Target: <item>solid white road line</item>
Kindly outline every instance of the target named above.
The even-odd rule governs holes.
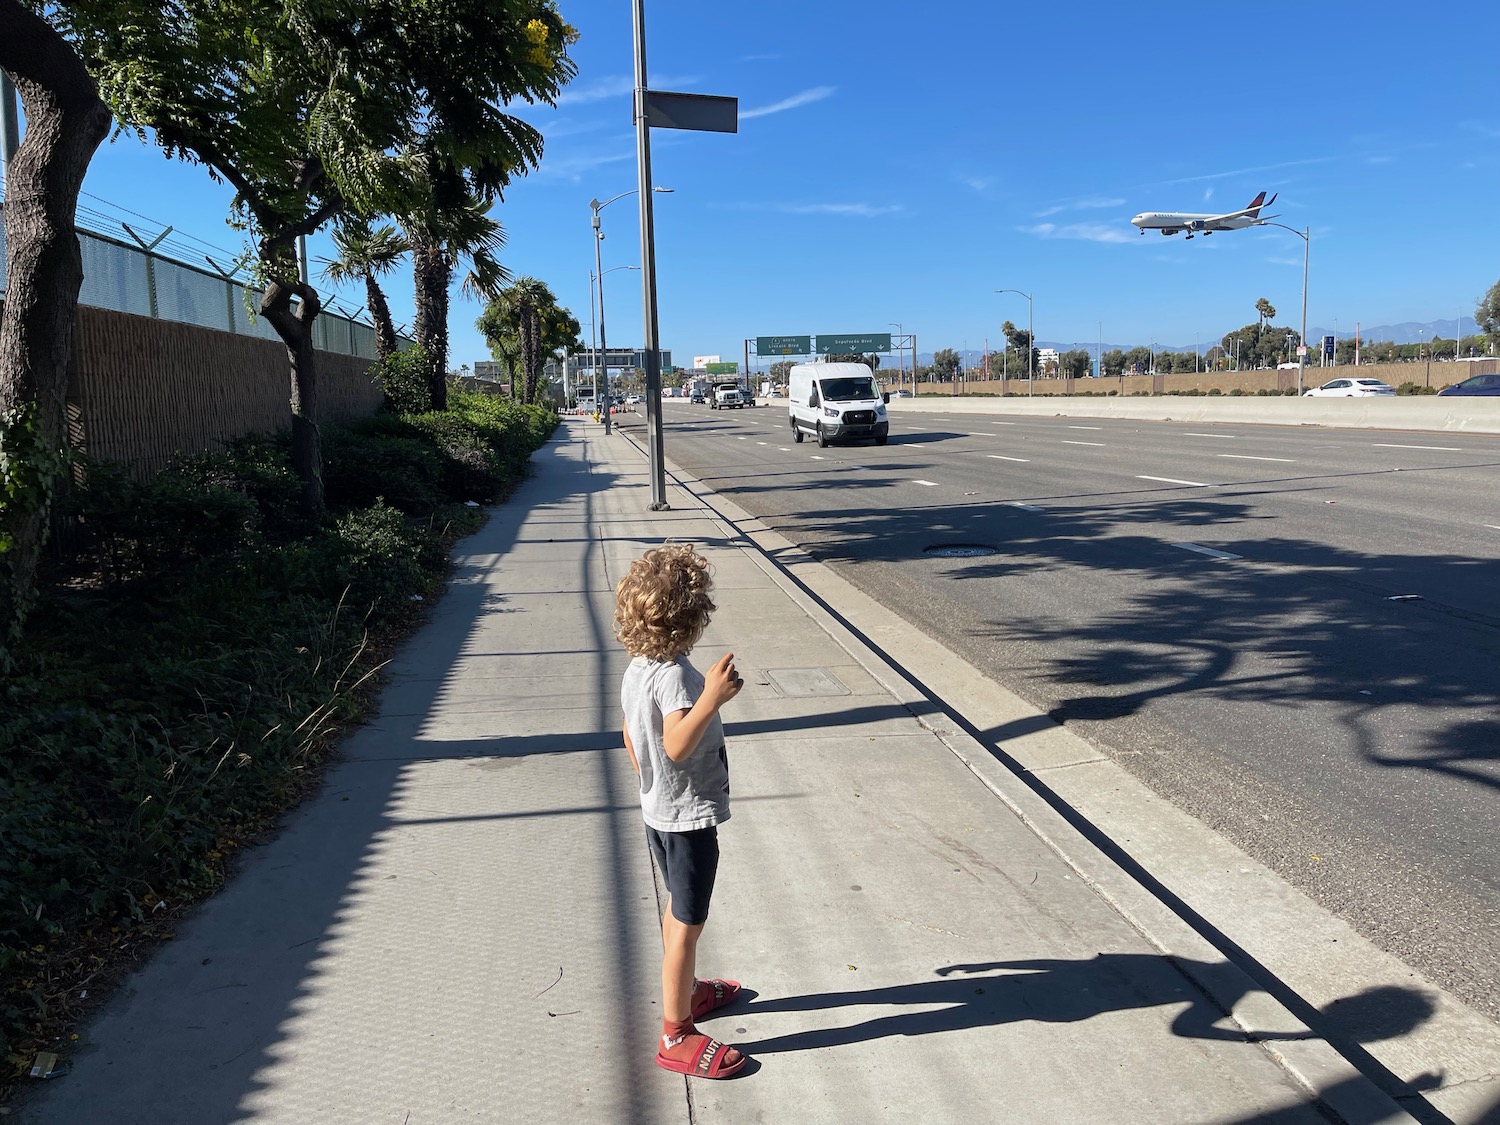
[[[995,459],[1000,459],[1014,462],[1029,463],[1029,459],[1020,458],[1001,455],[986,455],[989,457]]]
[[[1006,505],[1026,511],[1045,511],[1043,507],[1022,502],[1010,502]]]
[[[1137,479],[1168,483],[1194,487],[1209,487],[1206,483],[1178,479],[1153,476],[1138,475]]]
[[[1188,542],[1178,542],[1169,545],[1217,559],[1224,560],[1240,559],[1242,556]]]
[[[925,486],[936,487],[938,483],[922,479],[914,479],[912,483]]]
[[[1373,443],[1373,446],[1379,448],[1395,448],[1416,450],[1437,451],[1464,451],[1459,447],[1439,447],[1412,445],[1391,444],[1381,443]]]
[[[1217,456],[1226,458],[1289,463],[1294,463],[1294,459],[1261,456],[1243,455],[1217,454]]]
[[[1104,447],[1104,443],[1081,441],[1065,439],[1061,439],[1061,443],[1086,446],[1100,447]]]

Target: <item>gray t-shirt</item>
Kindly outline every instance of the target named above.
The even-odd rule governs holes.
[[[622,709],[640,767],[640,796],[645,823],[659,831],[685,832],[716,825],[729,819],[729,776],[722,721],[715,713],[694,751],[681,762],[672,762],[664,747],[664,715],[693,706],[703,690],[706,680],[683,655],[671,662],[658,662],[637,655],[624,673],[621,691]]]

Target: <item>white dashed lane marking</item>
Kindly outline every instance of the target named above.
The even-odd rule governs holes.
[[[995,459],[1000,459],[1014,462],[1029,463],[1029,459],[1026,459],[1001,455],[986,455],[989,457]]]
[[[938,483],[922,479],[914,479],[912,483],[925,486],[936,487]]]
[[[1009,502],[1008,506],[1027,511],[1036,512],[1045,510],[1044,508],[1034,505],[1022,502]]]
[[[1212,438],[1225,438],[1234,439],[1240,435],[1204,433],[1185,432],[1183,436],[1192,436]]]
[[[811,455],[811,459],[816,460],[824,460],[825,458],[819,455]]]
[[[1104,443],[1080,441],[1065,439],[1061,439],[1061,443],[1085,446],[1104,447]]]
[[[1173,478],[1168,478],[1153,476],[1138,475],[1137,479],[1174,484],[1192,487],[1209,487],[1205,482],[1197,482]]]
[[[1095,426],[1070,425],[1066,428],[1077,430],[1090,430],[1095,431],[1102,430],[1103,427]]]
[[[1275,462],[1294,463],[1294,459],[1261,456],[1243,455],[1218,454],[1218,456],[1225,458],[1240,459]]]
[[[1180,542],[1170,544],[1175,547],[1204,555],[1216,559],[1225,560],[1240,559],[1242,556],[1188,542]]]
[[[1412,445],[1377,443],[1372,443],[1375,448],[1391,448],[1432,451],[1464,451],[1459,447],[1439,447]]]

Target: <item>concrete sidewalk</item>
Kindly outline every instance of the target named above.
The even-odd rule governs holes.
[[[572,418],[534,459],[536,475],[458,551],[452,587],[393,665],[377,719],[352,735],[322,789],[108,1006],[84,1037],[71,1074],[42,1089],[21,1115],[31,1125],[213,1125],[217,1123],[680,1122],[1302,1122],[1409,1121],[1400,1109],[1118,871],[1021,785],[972,766],[984,754],[763,551],[681,489],[670,488],[671,512],[650,513],[644,458],[628,438]],[[701,665],[732,648],[748,685],[725,711],[735,792],[713,912],[700,952],[700,974],[739,978],[758,995],[704,1025],[757,1060],[730,1083],[689,1082],[651,1064],[659,1022],[657,894],[619,724],[618,681],[627,657],[611,637],[612,588],[635,556],[668,538],[694,542],[715,564],[718,612],[697,653]]]

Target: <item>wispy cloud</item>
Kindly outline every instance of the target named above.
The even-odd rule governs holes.
[[[1387,154],[1377,154],[1364,157],[1364,163],[1372,165],[1376,165],[1389,163],[1395,160],[1394,156]]]
[[[788,214],[813,214],[844,215],[862,217],[873,217],[902,211],[901,205],[875,205],[862,203],[834,203],[791,205],[781,205],[773,208]]]
[[[1270,257],[1266,259],[1268,263],[1285,266],[1292,266],[1300,268],[1303,264],[1303,260],[1299,258]]]
[[[636,153],[631,150],[617,150],[613,152],[597,152],[581,153],[575,156],[544,157],[535,174],[539,177],[553,177],[577,181],[581,179],[583,174],[601,166],[635,159]]]
[[[1469,131],[1475,132],[1490,139],[1500,139],[1500,127],[1490,123],[1469,120],[1461,123],[1461,127]]]
[[[1333,156],[1325,156],[1288,161],[1192,176],[1156,181],[1141,186],[1146,188],[1208,181],[1272,171],[1288,168],[1327,163],[1341,158]]]
[[[747,110],[741,110],[738,116],[741,121],[782,112],[816,102],[825,99],[835,93],[837,87],[827,86],[820,86],[803,91],[770,105]]]
[[[625,96],[634,90],[634,78],[628,75],[617,75],[567,87],[557,96],[556,105],[560,107],[585,104]],[[673,89],[685,86],[691,86],[702,80],[696,76],[675,76],[653,75],[650,80],[652,89]]]
[[[755,212],[766,212],[795,215],[829,215],[867,218],[896,213],[903,210],[903,206],[895,204],[881,205],[862,202],[798,203],[747,202],[733,203],[709,203],[709,209]]]
[[[742,56],[740,62],[772,61],[785,57],[781,54],[777,53],[759,53]]]
[[[1205,203],[1211,199],[1214,192],[1214,188],[1210,186],[1205,189],[1203,199]]]
[[[1099,223],[1074,223],[1060,226],[1052,223],[1041,223],[1032,226],[1019,228],[1022,232],[1046,239],[1065,239],[1082,240],[1105,243],[1122,243],[1130,241],[1129,235],[1115,226]]]
[[[986,191],[993,185],[995,181],[994,177],[980,176],[965,176],[960,178],[960,182],[977,192],[982,192]]]
[[[1045,218],[1068,210],[1101,209],[1106,209],[1124,206],[1124,199],[1093,196],[1078,199],[1056,204],[1036,213],[1036,217]]]

